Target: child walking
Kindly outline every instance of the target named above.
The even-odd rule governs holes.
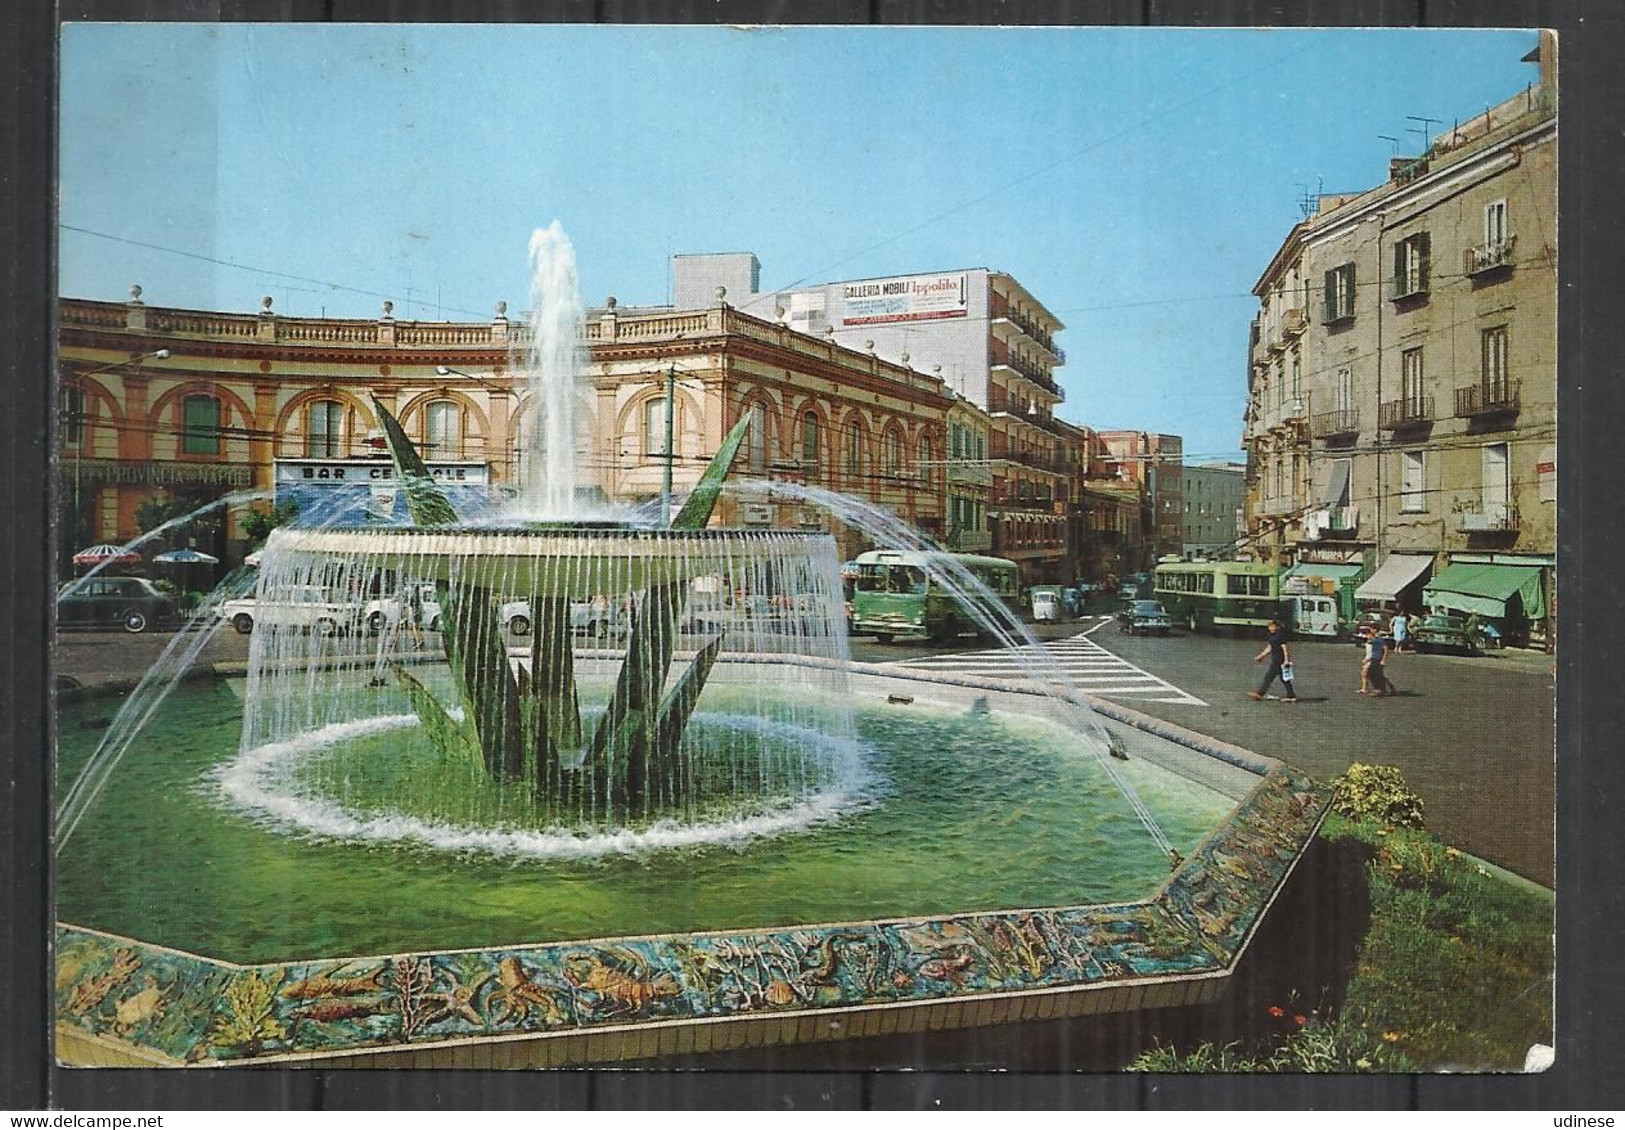
[[[1264,679],[1257,691],[1249,692],[1249,697],[1257,701],[1265,698],[1276,679],[1280,678],[1285,692],[1283,700],[1293,702],[1297,700],[1292,678],[1292,671],[1289,648],[1286,641],[1286,631],[1278,620],[1270,620],[1266,645],[1254,658],[1254,664],[1260,663],[1267,655],[1270,661]]]

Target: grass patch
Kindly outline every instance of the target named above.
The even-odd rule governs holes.
[[[1157,1046],[1134,1059],[1129,1069],[1152,1072],[1518,1071],[1531,1044],[1552,1039],[1553,908],[1550,898],[1505,882],[1424,831],[1331,814],[1320,833],[1327,846],[1362,851],[1370,917],[1345,983],[1321,993],[1313,1007],[1292,999],[1270,1001],[1268,988],[1256,988],[1244,1007],[1264,1014],[1236,1041]]]

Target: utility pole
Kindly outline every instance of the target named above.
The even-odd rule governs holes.
[[[671,507],[673,486],[674,435],[675,381],[675,363],[668,368],[665,396],[665,417],[664,424],[665,438],[662,507],[663,524],[669,527],[671,520]]]

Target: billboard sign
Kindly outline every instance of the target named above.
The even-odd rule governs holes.
[[[407,521],[406,495],[399,489],[393,462],[387,459],[277,459],[274,468],[277,504],[294,503],[303,522],[340,527]],[[487,464],[470,462],[436,462],[427,464],[433,478],[459,512],[474,513],[490,504],[490,476]]]
[[[908,276],[842,284],[843,308],[841,325],[852,326],[959,318],[968,317],[969,283],[968,274],[960,273]]]

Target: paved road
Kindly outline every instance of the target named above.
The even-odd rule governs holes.
[[[1389,669],[1402,694],[1394,698],[1370,699],[1357,696],[1359,653],[1353,645],[1301,640],[1292,647],[1301,703],[1252,702],[1245,695],[1263,672],[1251,662],[1260,642],[1207,636],[1129,637],[1094,617],[1063,625],[1041,625],[1036,631],[1062,664],[1111,698],[1173,722],[1287,761],[1328,780],[1356,761],[1396,764],[1425,801],[1428,826],[1447,841],[1548,886],[1554,884],[1554,802],[1555,685],[1550,657],[1514,650],[1477,657],[1403,655]],[[68,632],[59,636],[56,671],[85,683],[137,678],[157,659],[172,638],[168,633]],[[854,659],[1010,675],[1010,659],[987,651],[948,653],[921,643],[878,644],[862,639],[852,641]],[[247,639],[226,628],[211,639],[199,657],[205,663],[240,661],[247,657]]]
[[[1388,665],[1399,696],[1374,700],[1357,695],[1360,650],[1351,644],[1303,640],[1292,644],[1299,704],[1247,699],[1264,671],[1252,661],[1262,641],[1176,634],[1169,637],[1125,636],[1110,623],[1090,617],[1065,627],[1073,635],[1159,680],[1176,694],[1106,695],[1148,713],[1286,761],[1324,780],[1338,775],[1353,761],[1395,764],[1425,801],[1427,825],[1443,839],[1550,887],[1554,882],[1554,816],[1555,684],[1550,656],[1511,650],[1475,657],[1405,654]],[[916,645],[880,646],[854,640],[855,658],[925,667],[939,662]],[[952,667],[962,673],[1011,674],[1008,659],[985,653],[955,656]],[[1046,624],[1049,650],[1066,656],[1073,643],[1052,640],[1059,632]]]
[[[1052,681],[1058,673],[1089,693],[1130,703],[1162,702],[1189,705],[1207,705],[1200,699],[1110,651],[1089,637],[1100,625],[1069,637],[1007,650],[979,649],[904,659],[899,665],[915,670],[948,672],[965,675],[985,675],[1000,678],[1035,678]]]

